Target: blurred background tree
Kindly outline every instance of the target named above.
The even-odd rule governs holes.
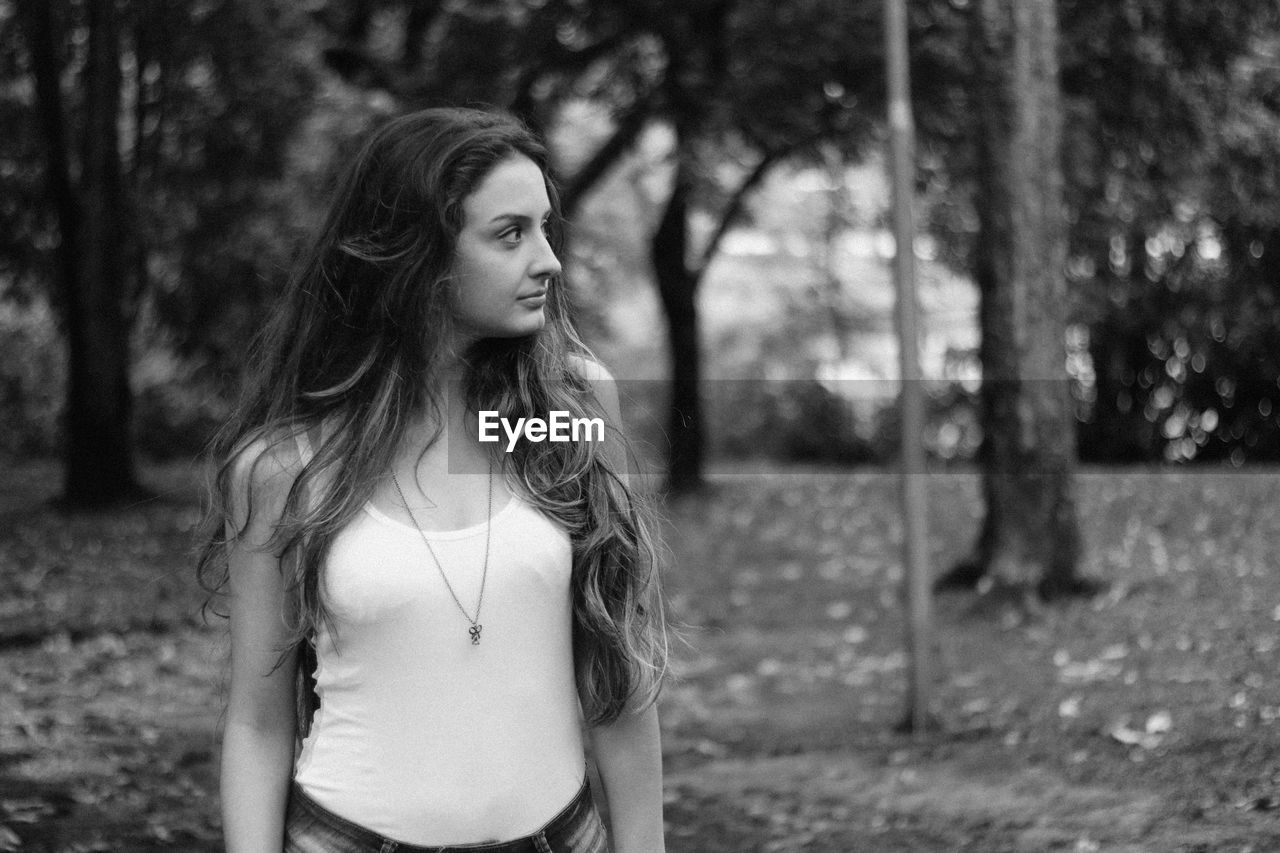
[[[1063,99],[1065,195],[1069,233],[1064,267],[1070,286],[1065,291],[1027,292],[1030,315],[1065,308],[1071,324],[1064,335],[1040,329],[1040,368],[1028,375],[1000,355],[1009,341],[1037,335],[1012,304],[989,311],[992,276],[1011,261],[985,235],[1008,214],[1008,182],[1019,173],[1019,154],[1008,150],[990,157],[993,94],[989,80],[1013,69],[1012,56],[957,69],[960,101],[973,105],[955,125],[920,117],[933,152],[924,162],[933,201],[933,229],[948,247],[952,263],[971,270],[982,294],[983,460],[987,513],[973,556],[945,575],[944,584],[971,585],[999,569],[1001,552],[1009,551],[1018,567],[1042,563],[1041,592],[1088,591],[1094,585],[1071,570],[1078,544],[1065,472],[1076,452],[1066,435],[1047,442],[1042,429],[1031,425],[1033,457],[1059,446],[1051,472],[1016,451],[1029,415],[1043,407],[1019,403],[1018,376],[1034,376],[1042,399],[1058,398],[1055,360],[1072,373],[1080,457],[1088,461],[1274,459],[1280,450],[1272,408],[1277,389],[1274,232],[1277,220],[1277,119],[1276,6],[1265,3],[1238,3],[1229,10],[1182,2],[1109,3],[1071,0],[1059,4]],[[1006,484],[1035,479],[1038,497]],[[1001,112],[1015,117],[1023,90],[1011,98]],[[1028,515],[1059,519],[1052,530],[1033,523]],[[979,1],[969,13],[977,23],[984,18],[987,4]],[[1045,245],[1042,257],[1060,256]]]
[[[1277,374],[1275,230],[1280,222],[1280,49],[1277,45],[1280,11],[1274,3],[1251,0],[1224,6],[1177,0],[1136,0],[1122,4],[1091,0],[1059,0],[1064,126],[1064,186],[1070,232],[1066,267],[1071,321],[1066,340],[1079,424],[1079,457],[1088,462],[1271,460],[1280,457],[1280,423],[1276,417]],[[957,108],[938,121],[921,114],[924,186],[930,202],[931,228],[945,246],[943,256],[957,268],[972,269],[976,228],[974,129],[966,118],[978,114],[971,69],[961,54],[952,67]]]
[[[50,302],[68,346],[66,396],[61,442],[65,471],[64,500],[71,505],[98,505],[128,498],[137,492],[132,460],[132,354],[163,336],[175,352],[221,366],[237,358],[275,261],[283,266],[288,204],[272,196],[292,133],[309,111],[313,76],[297,37],[303,22],[288,4],[178,4],[147,0],[114,3],[26,1],[0,5],[0,108],[7,131],[0,143],[0,185],[8,202],[0,210],[6,237],[0,245],[0,299]]]
[[[88,3],[0,1],[0,113],[8,131],[0,141],[0,382],[7,449],[27,453],[66,447],[69,497],[86,502],[128,491],[128,390],[134,394],[133,438],[155,454],[193,452],[224,409],[246,341],[322,200],[330,171],[372,117],[443,102],[483,102],[510,107],[552,138],[568,211],[581,213],[620,172],[646,170],[649,206],[621,219],[648,243],[627,282],[653,277],[666,324],[672,383],[669,465],[673,486],[691,489],[701,480],[707,418],[702,409],[705,280],[734,228],[762,215],[751,200],[775,179],[784,183],[832,162],[857,163],[878,148],[883,107],[879,2],[702,0],[696,2],[331,0],[306,5],[117,1],[113,38],[92,39]],[[1278,158],[1276,8],[1260,0],[1220,8],[1184,0],[1060,0],[1069,325],[1065,339],[1083,460],[1247,460],[1276,458]],[[978,93],[969,39],[973,0],[918,0],[911,4],[912,75],[920,140],[920,187],[941,261],[966,274],[976,269]],[[792,400],[771,391],[768,416],[737,419],[728,447],[818,461],[872,461],[893,455],[890,407],[864,423],[806,364]],[[66,365],[56,343],[122,337],[76,330],[69,295],[91,288],[120,311],[129,345],[88,361],[116,377],[57,391]],[[819,323],[855,340],[865,328],[818,305],[816,322],[797,289],[792,311],[742,333],[771,338],[754,349],[760,358],[796,359],[796,341]],[[87,236],[58,222],[86,217],[97,186],[117,195],[117,214],[95,238],[119,271],[70,288],[58,281],[83,281],[92,253],[68,248]],[[933,402],[932,424],[970,436],[975,394],[955,384]],[[832,429],[860,431],[852,441],[778,440],[806,429],[816,411]],[[86,430],[98,450],[74,455],[57,418],[65,410],[66,432],[106,416],[112,425]],[[91,61],[109,64],[113,44],[120,80],[88,73]],[[108,153],[115,148],[120,187],[112,191]],[[977,441],[952,442],[961,459]]]
[[[973,11],[969,44],[975,67],[976,145],[975,205],[979,224],[972,251],[972,273],[980,293],[983,443],[981,449],[985,515],[972,560],[944,580],[990,578],[1010,587],[1038,588],[1042,595],[1082,591],[1089,585],[1077,576],[1080,538],[1075,502],[1076,445],[1065,363],[1066,292],[1065,263],[1067,236],[1062,210],[1062,111],[1058,64],[1059,42],[1055,0],[979,0]]]
[[[1088,353],[1092,372],[1082,394],[1081,456],[1090,461],[1230,460],[1235,464],[1280,459],[1280,423],[1274,411],[1280,389],[1277,289],[1280,281],[1280,40],[1280,9],[1272,2],[1242,2],[1225,6],[1147,2],[1120,7],[1099,3],[1065,3],[1063,24],[1073,32],[1066,85],[1070,107],[1068,199],[1074,225],[1069,263],[1083,333],[1076,344]]]

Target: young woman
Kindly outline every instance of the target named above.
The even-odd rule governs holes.
[[[655,701],[665,667],[666,644],[650,521],[627,481],[612,380],[572,331],[559,283],[558,213],[543,146],[512,118],[479,110],[425,110],[390,121],[370,137],[348,172],[315,243],[300,265],[255,355],[252,384],[216,446],[220,465],[199,574],[206,587],[227,597],[232,659],[222,758],[222,810],[228,851],[343,853],[475,848],[495,853],[609,850],[585,780],[584,718],[604,791],[615,853],[663,851],[661,762]],[[611,424],[606,440],[587,430],[575,441],[479,441],[478,412],[493,412],[510,424],[558,411]]]

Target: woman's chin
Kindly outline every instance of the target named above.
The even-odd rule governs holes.
[[[540,332],[546,325],[545,318],[540,315],[536,318],[530,318],[488,331],[485,337],[508,339],[515,339],[533,336]]]
[[[470,327],[464,333],[464,338],[473,342],[485,339],[513,339],[527,337],[534,335],[541,331],[546,325],[545,315],[540,309],[537,313],[514,319],[504,323]]]
[[[512,324],[512,328],[507,337],[525,337],[535,334],[543,329],[547,323],[544,311],[540,308],[535,312],[530,312],[529,316],[522,318],[517,322]]]

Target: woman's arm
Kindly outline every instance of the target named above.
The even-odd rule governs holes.
[[[663,809],[662,762],[657,704],[651,704],[642,711],[627,710],[615,723],[593,727],[589,731],[596,763],[604,786],[615,853],[665,853]]]
[[[629,706],[614,723],[592,727],[589,732],[596,763],[604,786],[615,853],[665,853],[663,809],[663,769],[657,704],[653,702],[638,710]],[[622,426],[619,395],[614,378],[601,364],[583,359],[574,359],[574,366],[591,384],[595,395],[610,422],[621,434]],[[623,481],[628,479],[627,456],[620,442],[605,447]]]
[[[233,523],[239,530],[248,514],[247,497],[252,494],[250,524],[229,548],[229,599],[231,642],[231,675],[221,762],[221,800],[227,853],[280,853],[283,847],[284,819],[295,748],[294,663],[293,654],[272,670],[288,636],[283,619],[285,594],[279,558],[269,548],[268,541],[292,481],[295,466],[258,444],[242,452],[233,481]],[[252,462],[265,452],[259,465]]]

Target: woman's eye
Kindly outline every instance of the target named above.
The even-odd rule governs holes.
[[[522,237],[522,231],[520,227],[516,226],[508,229],[502,232],[498,235],[500,240],[511,245],[517,245],[520,241]]]

